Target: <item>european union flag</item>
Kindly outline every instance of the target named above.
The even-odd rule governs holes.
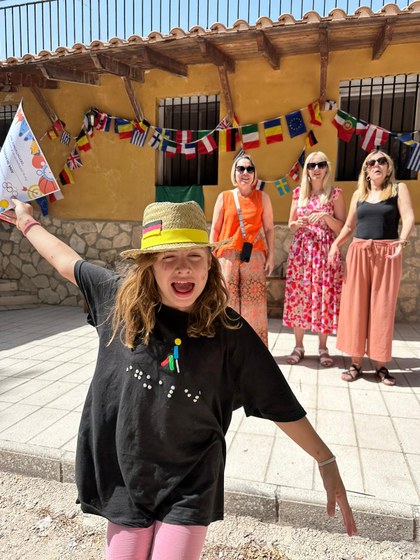
[[[306,128],[303,119],[302,114],[300,110],[292,112],[286,115],[286,121],[288,126],[290,137],[293,138],[296,136],[306,133]]]

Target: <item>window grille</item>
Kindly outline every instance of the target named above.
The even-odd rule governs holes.
[[[6,137],[18,107],[14,105],[0,105],[0,149],[3,145]]]
[[[346,81],[340,83],[340,95],[339,100],[340,108],[351,116],[382,127],[391,132],[400,133],[418,131],[420,127],[420,74],[411,74],[371,78]],[[361,165],[367,154],[361,147],[363,136],[354,134],[350,142],[338,141],[338,151],[336,180],[357,180]],[[411,148],[390,135],[386,144],[380,147],[391,156],[395,164],[397,178],[401,180],[416,179],[417,173],[406,168]],[[418,134],[413,138],[418,142]]]
[[[175,130],[192,130],[192,142],[198,139],[197,130],[214,130],[219,123],[220,99],[218,95],[210,95],[208,96],[197,96],[185,98],[167,98],[159,101],[159,112],[158,116],[159,126],[166,129],[173,129],[166,132],[175,141]],[[161,151],[159,156],[158,179],[157,185],[176,186],[203,185],[216,185],[218,181],[218,149],[207,155],[196,154],[196,158],[188,159],[182,154],[177,154],[172,158],[168,157]]]

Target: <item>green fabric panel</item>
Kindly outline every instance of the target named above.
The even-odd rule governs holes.
[[[196,201],[204,211],[204,197],[202,185],[193,185],[191,186],[156,186],[156,193],[155,202],[162,202],[166,201],[170,202],[178,202]]]

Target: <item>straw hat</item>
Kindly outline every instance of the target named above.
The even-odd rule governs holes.
[[[135,258],[138,254],[158,252],[194,247],[208,247],[215,248],[228,242],[224,241],[216,243],[210,243],[207,228],[205,216],[199,205],[193,201],[181,203],[161,202],[152,203],[145,208],[143,219],[143,235],[140,249],[133,249],[124,251],[120,254],[125,258]]]

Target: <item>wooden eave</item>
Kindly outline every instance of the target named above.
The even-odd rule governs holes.
[[[61,81],[98,85],[103,74],[117,75],[129,80],[143,82],[144,71],[159,69],[180,76],[188,76],[188,66],[212,63],[225,72],[234,73],[238,62],[264,58],[273,69],[281,68],[281,57],[309,54],[317,54],[327,61],[329,52],[338,51],[352,51],[364,48],[372,49],[372,58],[379,58],[390,45],[420,43],[420,1],[416,1],[403,11],[393,5],[388,5],[376,14],[365,8],[359,8],[355,15],[349,16],[340,10],[333,10],[328,17],[322,18],[314,12],[310,12],[301,20],[295,21],[291,15],[280,16],[279,21],[273,22],[267,18],[260,18],[256,25],[251,26],[241,20],[230,29],[216,23],[209,31],[197,27],[188,32],[178,29],[165,36],[154,32],[146,38],[134,36],[127,40],[113,39],[106,43],[95,41],[89,45],[75,45],[71,48],[60,47],[54,52],[43,51],[38,55],[26,55],[20,59],[12,58],[0,62],[0,90],[8,84],[19,87],[33,85],[41,88],[54,87],[54,83]]]

